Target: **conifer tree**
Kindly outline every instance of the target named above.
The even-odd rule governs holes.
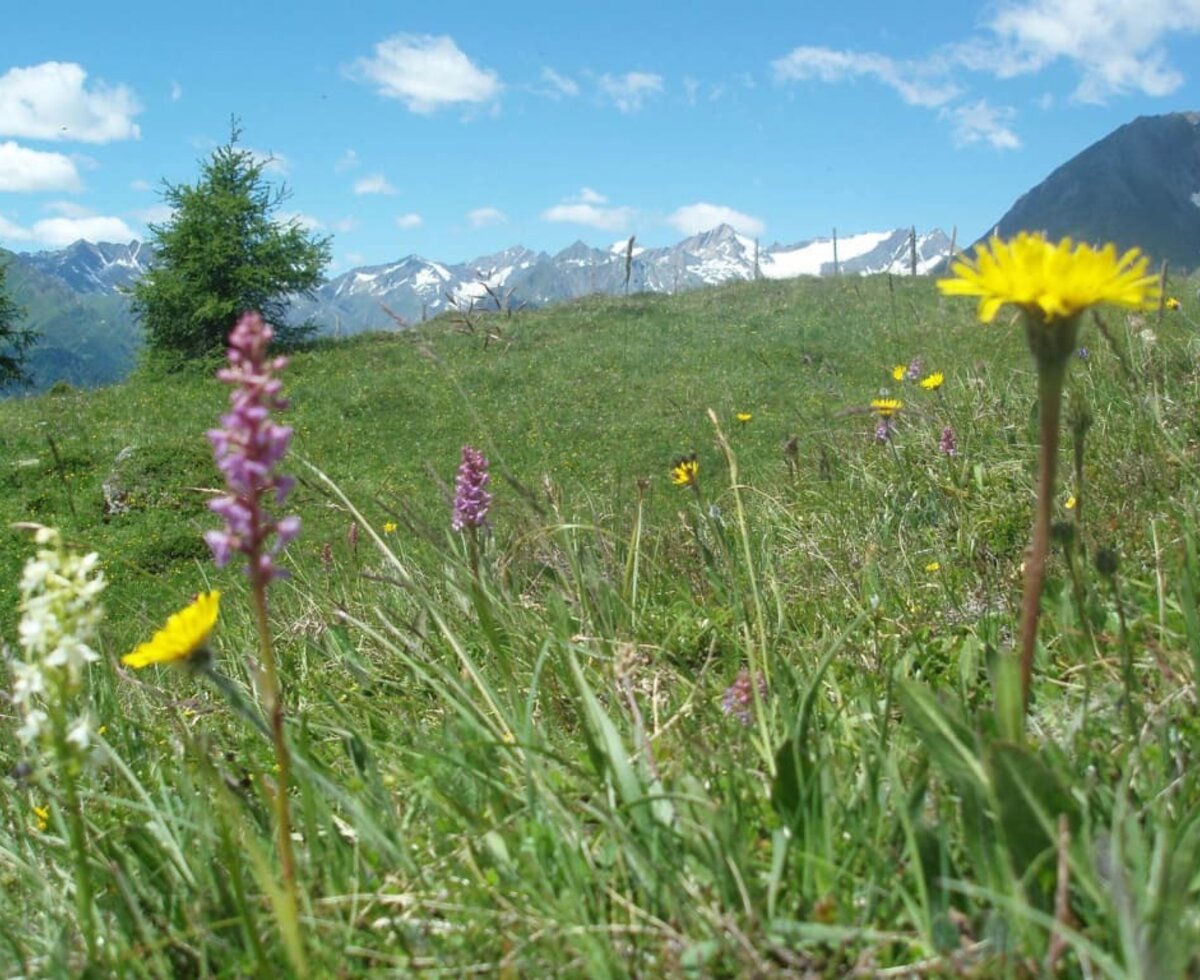
[[[257,309],[275,328],[277,339],[293,342],[313,330],[312,324],[288,325],[286,318],[289,295],[310,295],[320,283],[331,254],[330,238],[313,236],[295,220],[280,222],[279,208],[290,195],[286,186],[274,187],[264,175],[269,162],[238,146],[240,128],[234,119],[229,140],[201,163],[201,174],[195,185],[164,183],[163,200],[173,211],[166,223],[150,226],[156,258],[152,267],[133,288],[133,309],[142,322],[149,351],[186,358],[202,356],[223,350],[229,331],[244,311]]]
[[[29,350],[37,338],[36,331],[18,325],[25,312],[11,298],[7,290],[7,264],[0,261],[0,389],[29,383],[31,379],[28,373],[27,359]]]

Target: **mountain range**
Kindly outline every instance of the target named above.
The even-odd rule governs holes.
[[[323,284],[311,297],[293,297],[291,315],[294,322],[312,320],[323,334],[344,335],[370,330],[397,329],[398,320],[410,324],[449,311],[534,307],[596,293],[624,293],[628,241],[597,249],[579,241],[553,255],[517,246],[463,263],[446,263],[411,255],[390,263],[352,269]],[[62,250],[9,255],[9,286],[17,303],[26,308],[26,323],[42,335],[31,362],[37,390],[62,380],[77,385],[112,383],[129,371],[137,354],[138,330],[129,307],[128,290],[154,262],[153,247],[136,241],[125,244],[77,242]],[[832,237],[764,247],[725,224],[668,247],[649,249],[633,246],[628,289],[632,292],[671,292],[741,280],[809,275],[893,273],[927,272],[946,258],[952,242],[939,230],[917,235],[909,228],[840,237],[835,245]]]
[[[642,248],[634,241],[626,282],[627,240],[599,249],[578,241],[554,255],[517,246],[456,264],[411,255],[386,264],[353,268],[322,285],[312,296],[293,299],[293,319],[314,321],[322,333],[342,335],[373,329],[392,329],[446,312],[538,306],[594,293],[671,292],[739,280],[833,274],[912,273],[937,272],[943,267],[954,243],[939,229],[918,235],[906,228],[838,237],[836,249],[832,237],[764,247],[725,224],[665,248]],[[1168,261],[1175,270],[1200,268],[1200,112],[1184,112],[1136,119],[1111,133],[1054,170],[1046,179],[1020,197],[993,227],[1004,238],[1023,230],[1040,230],[1053,239],[1068,235],[1081,241],[1139,247],[1155,261]],[[154,261],[153,249],[144,243],[98,244],[80,241],[60,251],[8,255],[8,284],[15,301],[26,309],[25,324],[42,334],[30,362],[39,390],[61,380],[83,386],[119,381],[133,365],[140,336],[125,292]]]

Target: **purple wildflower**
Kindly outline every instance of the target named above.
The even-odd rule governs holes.
[[[754,700],[753,686],[750,672],[746,669],[742,669],[732,684],[725,690],[722,700],[723,711],[728,715],[736,718],[745,726],[751,725]],[[760,699],[765,699],[767,691],[764,678],[759,675],[757,686]]]
[[[465,528],[477,528],[485,525],[492,498],[487,489],[489,482],[488,461],[480,451],[465,445],[462,450],[460,467],[457,472],[452,520],[452,528],[456,531],[461,531]]]
[[[950,425],[946,425],[943,429],[939,443],[939,448],[941,452],[948,456],[952,457],[957,455],[957,449],[955,432]]]
[[[911,382],[915,382],[920,378],[923,368],[922,358],[918,357],[914,357],[908,366],[905,376],[905,380]]]
[[[1081,347],[1076,351],[1077,355],[1080,360],[1087,361],[1090,357],[1090,350],[1086,347]]]
[[[883,444],[890,442],[893,431],[893,420],[889,415],[878,419],[875,430],[874,436],[875,442]]]
[[[218,379],[234,387],[230,395],[231,411],[221,417],[221,427],[207,432],[217,464],[225,477],[229,493],[213,501],[209,508],[225,520],[225,528],[204,533],[218,567],[224,567],[236,552],[247,556],[250,574],[265,583],[286,573],[274,565],[274,557],[298,535],[300,527],[300,517],[290,516],[275,520],[266,509],[267,499],[273,493],[275,505],[282,505],[294,484],[293,478],[275,473],[273,469],[286,453],[293,429],[272,423],[270,411],[286,409],[288,401],[280,396],[282,384],[274,375],[288,363],[283,356],[268,360],[266,352],[274,332],[257,312],[247,312],[241,317],[229,336],[228,367],[218,371]]]

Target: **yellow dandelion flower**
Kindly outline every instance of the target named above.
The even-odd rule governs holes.
[[[1074,495],[1070,495],[1066,500],[1064,505],[1066,510],[1073,510],[1077,505],[1077,499]]]
[[[898,382],[904,381],[907,373],[907,366],[902,364],[894,366],[891,371],[892,379]]]
[[[932,561],[925,566],[925,571],[932,574],[938,572],[940,569],[940,563],[936,561]]]
[[[753,417],[752,413],[748,412],[738,412],[735,416],[736,421],[742,424],[749,423]]]
[[[122,663],[135,668],[140,668],[151,664],[176,662],[189,659],[202,649],[217,620],[219,609],[220,592],[214,590],[200,596],[188,606],[170,616],[162,629],[156,632],[151,640],[142,644],[130,653],[122,657]]]
[[[673,483],[678,486],[695,486],[698,480],[699,465],[696,453],[692,451],[690,455],[679,458],[672,464],[670,472]]]
[[[36,829],[40,832],[44,832],[48,829],[50,812],[48,807],[40,806],[35,806],[32,808],[35,819]]]
[[[1165,309],[1173,311],[1181,309],[1181,303],[1177,297],[1168,297],[1165,302]]]
[[[383,534],[393,534],[397,529],[397,523],[389,521],[384,523],[383,528]]]
[[[941,371],[933,372],[920,381],[921,388],[931,391],[936,390],[941,387],[944,382],[944,374]]]
[[[877,398],[872,400],[871,405],[872,409],[882,418],[889,418],[903,408],[903,401],[899,399],[889,398]]]
[[[1115,245],[1109,244],[1100,249],[1065,238],[1053,245],[1040,234],[1022,232],[1007,243],[997,237],[977,246],[974,259],[957,260],[951,265],[952,277],[937,281],[943,295],[979,296],[978,319],[989,324],[1004,304],[1015,304],[1044,323],[1071,318],[1094,304],[1108,302],[1134,309],[1149,308],[1158,298],[1158,276],[1147,274],[1148,258],[1133,248],[1118,256]]]

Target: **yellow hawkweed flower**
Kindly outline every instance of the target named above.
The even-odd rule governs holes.
[[[1181,304],[1177,297],[1168,297],[1165,302],[1165,309],[1173,311],[1181,309]]]
[[[1066,500],[1064,505],[1066,510],[1073,510],[1077,505],[1077,499],[1074,495],[1070,495]]]
[[[940,563],[936,561],[932,561],[925,566],[925,572],[932,574],[938,572],[940,569]]]
[[[50,812],[48,808],[43,806],[34,806],[32,809],[35,817],[36,829],[40,832],[45,832],[49,826],[49,818]]]
[[[220,591],[214,590],[200,596],[188,606],[170,616],[162,629],[156,632],[153,638],[122,658],[122,663],[135,668],[140,668],[151,664],[176,662],[189,659],[202,649],[217,620],[219,609]]]
[[[904,381],[907,373],[907,366],[902,364],[892,367],[891,374],[893,380],[900,382]]]
[[[678,459],[672,464],[670,472],[673,483],[678,486],[695,486],[698,480],[699,465],[696,453],[694,451],[689,455]]]
[[[933,372],[920,381],[920,387],[926,390],[931,391],[936,390],[941,387],[944,382],[944,374],[941,371]]]
[[[889,398],[877,398],[872,400],[871,405],[872,409],[882,418],[889,418],[903,408],[903,401],[899,399]]]
[[[393,534],[397,529],[397,523],[389,521],[384,523],[383,528],[383,534]]]
[[[752,413],[748,412],[738,412],[735,416],[736,421],[742,424],[745,424],[751,421],[753,417]]]
[[[1158,299],[1158,276],[1147,274],[1148,258],[1134,248],[1119,256],[1111,243],[1098,250],[1086,244],[1076,244],[1066,237],[1057,244],[1050,244],[1042,235],[1022,232],[1008,242],[994,236],[989,243],[977,245],[974,258],[952,262],[952,277],[937,281],[942,294],[980,297],[978,316],[983,323],[990,323],[1004,304],[1014,304],[1044,322],[1070,318],[1095,304],[1107,302],[1135,309],[1145,309]]]

